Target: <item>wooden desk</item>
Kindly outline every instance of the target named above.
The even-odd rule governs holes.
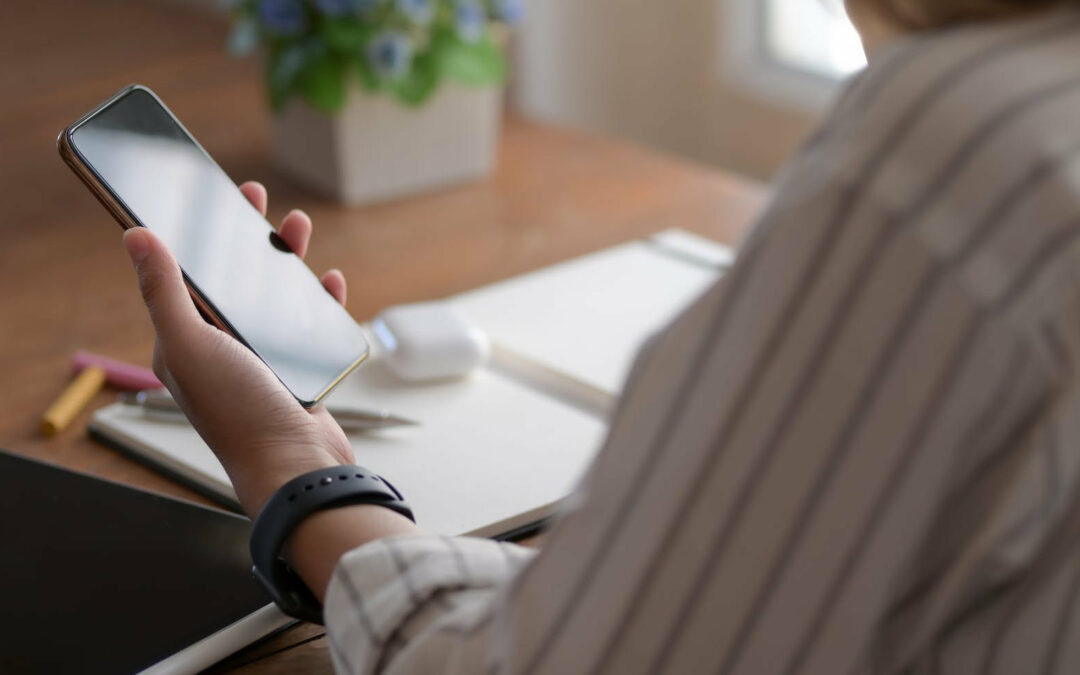
[[[148,365],[154,338],[114,222],[56,156],[55,139],[59,130],[122,85],[139,81],[155,89],[234,179],[259,179],[269,187],[271,219],[276,222],[292,206],[307,209],[317,225],[308,261],[317,270],[340,266],[350,281],[349,310],[361,319],[390,304],[441,297],[677,225],[731,243],[761,206],[761,189],[743,179],[616,141],[561,130],[511,117],[507,120],[497,174],[485,182],[365,209],[342,209],[288,183],[268,166],[267,119],[257,65],[252,60],[234,61],[224,54],[225,24],[212,16],[145,1],[5,0],[5,19],[0,26],[0,256],[0,446],[83,471],[196,501],[205,501],[184,488],[88,440],[84,429],[89,410],[67,431],[52,440],[38,436],[38,417],[69,381],[71,353],[81,348]],[[232,667],[279,648],[286,650],[242,668],[245,673],[329,669],[325,643],[314,628],[305,627],[233,659]],[[100,393],[91,410],[113,401],[114,393]],[[287,647],[312,637],[299,649]]]

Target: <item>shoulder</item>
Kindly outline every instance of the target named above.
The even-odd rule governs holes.
[[[839,186],[882,211],[897,227],[917,233],[937,259],[953,264],[970,263],[969,275],[987,297],[1004,292],[1031,260],[1018,252],[1065,244],[1067,236],[1057,229],[1061,221],[1080,216],[1080,126],[1074,123],[1080,105],[1080,11],[1052,12],[1028,21],[975,26],[919,36],[894,47],[880,58],[852,85],[786,179],[797,185]],[[987,284],[990,267],[998,267],[997,282]]]
[[[852,173],[861,171],[867,158],[882,162],[917,159],[927,163],[947,153],[948,147],[1002,112],[1006,106],[1019,106],[1053,94],[1044,89],[1075,75],[1075,65],[1080,52],[1080,11],[1050,13],[1028,21],[977,25],[918,35],[886,48],[847,91],[823,126],[831,154],[845,157],[844,169]]]

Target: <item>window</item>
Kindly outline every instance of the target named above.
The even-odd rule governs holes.
[[[734,81],[752,93],[808,110],[819,110],[831,100],[839,82],[864,67],[866,60],[858,35],[843,11],[842,0],[727,0],[730,11],[725,14],[728,70]]]
[[[764,19],[762,23],[763,41],[767,56],[791,68],[805,70],[836,80],[856,72],[866,65],[866,59],[857,33],[837,3],[826,4],[820,0],[766,0],[763,4]]]

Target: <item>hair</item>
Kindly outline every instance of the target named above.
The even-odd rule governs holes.
[[[1069,5],[1080,6],[1080,0],[857,0],[862,3],[875,6],[882,14],[898,24],[910,29],[926,29],[979,21],[1013,18],[1031,14],[1054,7]]]

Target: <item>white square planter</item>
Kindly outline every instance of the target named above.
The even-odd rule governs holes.
[[[403,196],[488,176],[494,168],[500,129],[502,101],[502,87],[468,88],[452,83],[443,83],[432,98],[419,107],[408,107],[386,95],[369,93],[357,86],[350,92],[345,107],[331,117],[318,112],[296,97],[274,118],[271,158],[281,170],[311,188],[347,204],[357,205]]]

